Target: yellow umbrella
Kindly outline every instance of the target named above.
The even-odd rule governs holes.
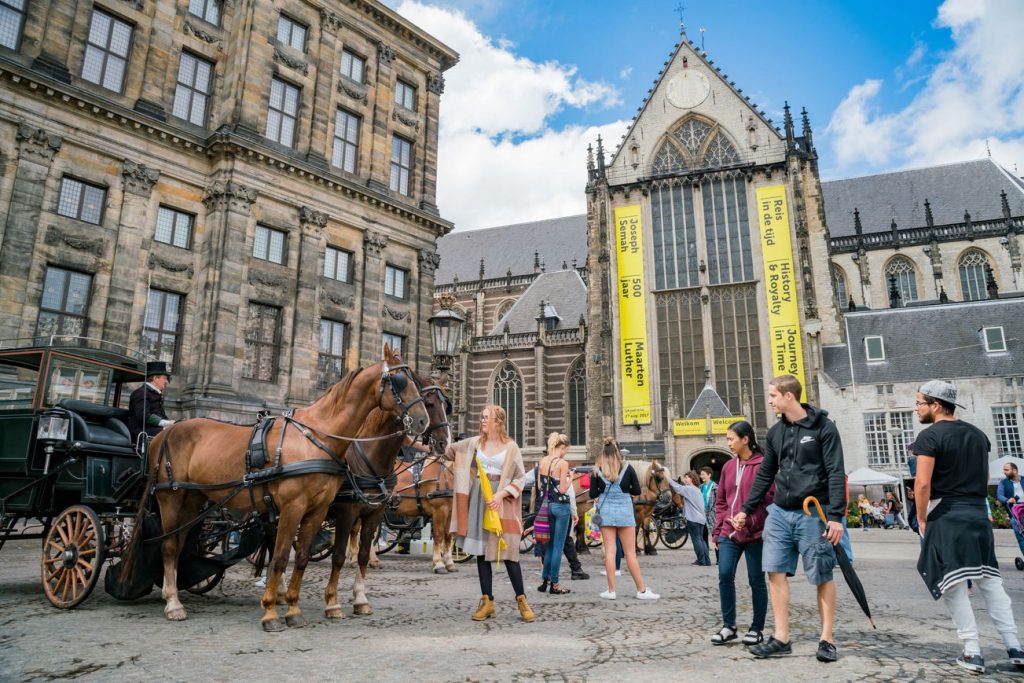
[[[498,546],[498,561],[500,561],[500,552],[507,547],[507,543],[504,538],[502,525],[499,514],[496,510],[485,507],[482,527],[484,531],[494,532],[497,536]],[[478,456],[477,457],[478,474],[480,479],[481,491],[485,504],[489,503],[493,497],[493,491],[490,482],[485,473],[484,468]]]

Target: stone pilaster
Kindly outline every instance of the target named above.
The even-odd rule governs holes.
[[[53,159],[61,148],[62,138],[43,129],[20,123],[17,129],[18,157],[10,203],[0,249],[0,290],[5,293],[0,299],[0,339],[17,338],[23,322],[22,316],[25,303],[26,285],[33,259],[29,258],[36,244],[46,182]]]
[[[417,305],[416,335],[421,342],[418,346],[418,356],[409,360],[422,368],[428,367],[433,354],[433,350],[428,321],[432,314],[434,297],[435,277],[436,270],[440,263],[440,257],[433,249],[420,249],[418,257],[418,269],[419,281],[417,289],[418,300]]]
[[[427,78],[424,115],[425,124],[419,157],[420,193],[420,208],[435,215],[439,214],[436,202],[438,150],[438,134],[440,97],[444,89],[444,78],[442,73],[430,73]]]
[[[382,328],[379,312],[383,307],[385,266],[384,251],[388,242],[387,236],[368,229],[364,234],[364,251],[362,281],[362,304],[360,308],[361,331],[359,363],[363,365],[375,362],[381,358]]]
[[[535,431],[532,443],[546,444],[547,427],[545,418],[546,394],[545,347],[541,340],[534,346],[535,386],[535,394],[533,402],[534,422]],[[524,396],[524,400],[528,397]]]
[[[293,335],[291,371],[288,375],[287,404],[298,405],[309,403],[315,396],[317,364],[319,309],[318,287],[322,270],[323,233],[328,221],[328,214],[304,206],[299,209],[300,240],[298,252],[298,267],[294,306],[292,331]]]
[[[150,199],[153,188],[161,172],[130,160],[124,160],[122,168],[122,198],[118,223],[117,241],[111,266],[111,278],[103,324],[103,335],[105,340],[135,348],[140,337],[144,309],[137,309],[133,320],[132,313],[137,291],[142,292],[141,301],[145,304],[146,275],[144,242],[150,244],[152,240],[145,240],[152,221],[148,217]]]
[[[153,8],[153,24],[147,28],[149,35],[144,43],[147,47],[141,70],[140,95],[134,105],[135,110],[159,120],[166,120],[167,113],[173,105],[174,80],[168,81],[168,73],[178,73],[170,70],[170,61],[180,59],[180,50],[174,49],[172,32],[155,28],[163,26],[173,26],[175,22],[175,3],[155,2]],[[131,87],[134,77],[129,73],[127,93],[135,89]]]
[[[395,55],[394,48],[382,41],[377,45],[377,63],[374,102],[370,133],[371,144],[369,177],[368,186],[372,189],[388,194],[390,185],[390,159],[392,140],[390,121],[390,116],[393,106],[393,95],[394,79],[392,65]]]
[[[313,108],[310,139],[310,151],[306,154],[310,160],[325,167],[329,164],[325,154],[329,154],[328,133],[337,109],[332,105],[336,98],[334,94],[334,81],[339,78],[338,69],[340,62],[340,45],[337,33],[345,26],[340,16],[326,9],[321,9],[321,35],[317,57],[316,76],[313,97]]]

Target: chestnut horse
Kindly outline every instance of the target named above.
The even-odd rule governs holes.
[[[184,620],[187,614],[178,597],[176,566],[189,526],[197,519],[206,499],[242,514],[276,511],[279,516],[268,581],[260,602],[264,612],[260,622],[266,631],[284,630],[276,608],[279,587],[297,531],[295,563],[287,589],[285,623],[292,627],[306,624],[298,603],[302,577],[309,558],[311,543],[337,493],[346,469],[343,459],[349,444],[374,407],[400,419],[403,433],[422,434],[430,418],[407,367],[386,345],[383,360],[364,369],[353,370],[309,407],[295,410],[291,415],[275,418],[267,433],[266,442],[270,457],[265,469],[247,474],[246,458],[252,428],[197,417],[177,424],[157,435],[150,446],[154,456],[146,490],[156,498],[164,539],[161,547],[164,570],[163,597],[166,601],[165,614],[169,620]],[[144,498],[136,521],[141,524],[148,506]],[[133,549],[139,544],[141,534],[133,535]],[[130,552],[127,561],[129,569],[136,552]]]
[[[642,537],[645,555],[657,555],[655,546],[657,535],[652,543],[648,535],[645,531],[652,520],[656,504],[661,500],[667,501],[672,495],[669,483],[670,475],[669,470],[656,461],[652,461],[640,476],[641,488],[641,494],[634,498],[634,512],[637,528],[637,540],[638,548]],[[638,463],[634,463],[634,469],[639,470]]]
[[[396,460],[404,441],[404,434],[394,434],[394,417],[376,409],[369,416],[359,433],[360,437],[391,434],[388,438],[371,442],[366,447],[356,442],[347,455],[348,463],[354,473],[370,485],[357,491],[345,486],[333,506],[335,517],[335,542],[332,554],[332,570],[325,592],[325,613],[328,618],[339,619],[345,616],[337,602],[337,588],[341,572],[346,560],[346,539],[359,535],[358,570],[353,587],[353,605],[355,615],[367,615],[372,613],[365,592],[365,581],[375,534],[393,497]],[[426,379],[414,375],[430,420],[425,432],[433,450],[443,452],[451,438],[447,417],[451,404],[444,390],[445,375],[439,382],[425,385]],[[392,474],[392,478],[389,482],[382,473]],[[409,466],[403,463],[402,467],[408,471]],[[381,484],[387,484],[387,490],[382,489]]]

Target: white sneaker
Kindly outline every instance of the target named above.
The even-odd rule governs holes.
[[[602,576],[607,576],[607,570],[603,569],[600,572]],[[621,570],[615,570],[615,576],[620,576],[622,575]]]
[[[660,595],[652,592],[649,587],[642,592],[637,592],[636,595],[637,599],[644,600],[656,600],[660,598]]]
[[[267,576],[262,576],[254,583],[254,587],[261,588],[266,588],[267,580]]]
[[[616,600],[616,591],[605,591],[600,593],[600,597],[604,599],[612,600]]]

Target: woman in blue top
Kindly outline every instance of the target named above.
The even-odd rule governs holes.
[[[632,467],[624,462],[614,437],[605,437],[603,450],[596,459],[594,474],[591,478],[589,494],[591,499],[598,498],[594,513],[600,516],[600,526],[604,550],[604,561],[607,574],[608,590],[599,595],[606,599],[616,599],[615,582],[615,539],[619,539],[625,552],[627,566],[637,588],[636,598],[644,600],[654,600],[660,597],[644,585],[636,555],[636,524],[632,496],[641,494],[641,487],[636,473]]]

